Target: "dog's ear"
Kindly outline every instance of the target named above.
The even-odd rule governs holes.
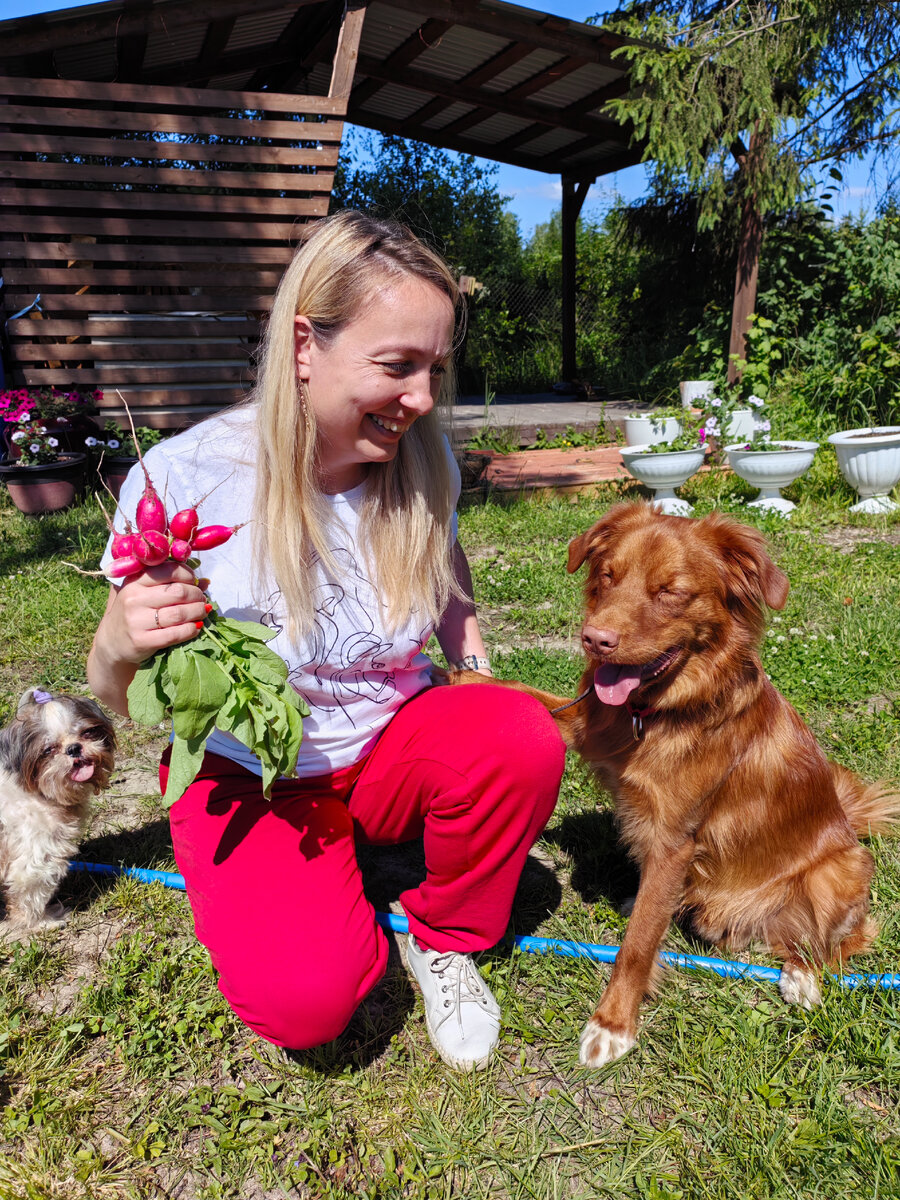
[[[579,569],[586,559],[598,553],[604,552],[626,529],[643,524],[653,519],[653,513],[650,506],[644,503],[625,502],[612,507],[603,518],[588,530],[571,541],[568,550],[567,571],[572,574]]]
[[[714,514],[701,522],[713,536],[725,570],[728,592],[742,608],[759,609],[761,602],[773,609],[782,610],[787,600],[790,585],[787,576],[774,563],[768,553],[765,540],[758,531],[737,521]]]

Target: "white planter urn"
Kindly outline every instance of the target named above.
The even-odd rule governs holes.
[[[651,413],[644,415],[624,417],[624,433],[626,446],[647,445],[674,440],[681,432],[681,425],[676,417],[662,417]]]
[[[829,436],[828,441],[834,446],[840,471],[844,478],[859,494],[861,500],[850,507],[849,511],[876,514],[895,511],[899,506],[889,498],[889,493],[900,480],[900,426],[881,426],[842,431]]]
[[[747,449],[744,443],[725,446],[728,462],[735,474],[760,490],[759,496],[748,507],[779,513],[786,516],[796,507],[794,503],[780,495],[780,489],[789,485],[806,472],[811,466],[819,443],[806,441],[779,441],[764,449]]]
[[[702,466],[705,455],[704,447],[654,453],[644,444],[621,449],[622,460],[629,473],[640,482],[655,492],[653,501],[664,513],[686,516],[692,514],[693,508],[688,502],[676,496],[674,489],[681,486]]]

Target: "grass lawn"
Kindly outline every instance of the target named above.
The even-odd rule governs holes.
[[[449,1072],[430,1049],[418,996],[393,949],[390,969],[338,1042],[305,1055],[284,1056],[239,1025],[216,990],[214,973],[195,939],[185,895],[154,885],[78,874],[66,881],[61,897],[76,910],[69,926],[22,946],[0,945],[0,1199],[329,1197],[700,1198],[900,1197],[900,992],[845,991],[826,982],[822,1008],[811,1014],[785,1006],[772,986],[669,970],[645,1012],[638,1046],[622,1060],[598,1072],[577,1065],[577,1038],[609,971],[588,961],[524,955],[499,946],[479,959],[505,1013],[500,1051],[489,1070],[470,1078]],[[851,497],[825,448],[812,472],[788,492],[800,503],[791,521],[749,516],[740,502],[753,493],[731,475],[713,472],[684,489],[700,515],[716,507],[761,524],[793,586],[787,608],[771,619],[763,653],[772,679],[807,719],[829,754],[868,777],[900,781],[900,604],[900,520],[849,516]],[[577,643],[581,580],[565,573],[566,544],[620,496],[641,497],[630,484],[576,499],[470,500],[462,506],[461,539],[468,550],[495,670],[571,696],[581,670]],[[75,574],[62,560],[94,567],[106,533],[94,506],[28,521],[0,496],[0,712],[5,720],[25,686],[85,691],[86,650],[105,601],[105,584]],[[610,804],[576,760],[569,762],[556,815],[528,860],[513,914],[513,932],[617,944],[625,928],[617,905],[634,890],[636,876],[616,844]],[[155,765],[167,735],[117,719],[120,750],[113,786],[98,802],[81,854],[91,860],[174,870],[167,826],[155,787]],[[900,842],[875,840],[874,910],[883,927],[875,954],[856,963],[863,971],[900,972]],[[366,852],[364,869],[375,907],[385,910],[421,871],[421,846]],[[672,926],[666,949],[705,953]]]

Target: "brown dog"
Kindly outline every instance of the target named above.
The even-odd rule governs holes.
[[[622,1056],[635,1042],[640,1001],[653,982],[658,950],[673,915],[681,913],[701,937],[732,952],[759,941],[784,960],[779,989],[786,1001],[809,1007],[820,1002],[818,970],[869,948],[878,928],[867,915],[873,862],[857,837],[888,828],[900,808],[900,796],[863,784],[845,768],[829,763],[804,722],[766,678],[758,653],[766,605],[781,610],[788,596],[788,580],[769,558],[761,534],[718,514],[702,520],[665,516],[646,504],[622,504],[569,545],[568,571],[589,563],[581,639],[588,658],[576,703],[526,687],[553,711],[567,744],[582,756],[614,794],[623,839],[640,868],[640,884],[630,921],[607,987],[581,1038],[581,1062],[596,1067]],[[484,681],[461,674],[453,682]]]

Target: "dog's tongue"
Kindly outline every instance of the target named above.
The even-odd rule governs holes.
[[[606,663],[595,669],[594,680],[595,692],[602,703],[619,707],[626,702],[629,696],[639,685],[641,681],[639,666]]]
[[[70,774],[70,778],[74,781],[79,782],[84,782],[90,779],[94,772],[94,764],[90,763],[86,763],[75,767]]]

